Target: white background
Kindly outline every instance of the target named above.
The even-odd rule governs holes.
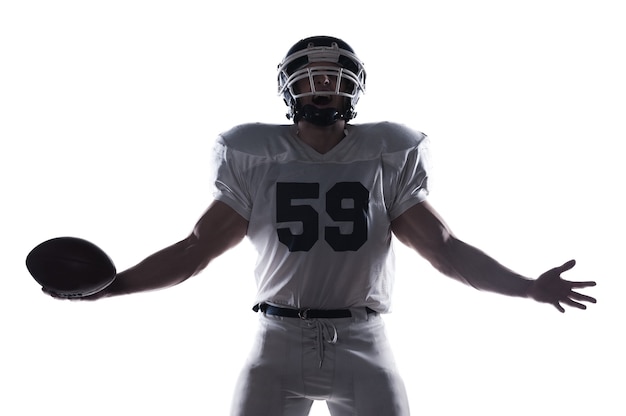
[[[24,257],[38,242],[64,234],[86,238],[106,249],[120,270],[185,237],[211,200],[209,157],[215,135],[236,124],[252,121],[283,123],[286,108],[275,94],[275,66],[294,42],[309,35],[328,34],[343,38],[355,48],[368,69],[368,91],[359,104],[357,122],[395,120],[427,133],[432,139],[434,174],[431,201],[458,235],[529,278],[575,257],[579,263],[565,278],[598,281],[598,287],[586,291],[600,300],[587,311],[570,310],[563,316],[550,306],[478,292],[442,277],[417,255],[399,246],[394,312],[385,319],[415,415],[550,415],[623,414],[624,358],[622,293],[625,287],[622,260],[624,221],[622,146],[625,138],[624,17],[617,1],[486,1],[436,0],[409,2],[178,1],[55,1],[7,0],[0,7],[0,115],[2,202],[0,413],[4,415],[227,415],[236,376],[248,352],[257,317],[252,312],[254,254],[247,242],[212,263],[202,274],[173,289],[92,303],[61,302],[42,295],[24,267]],[[312,415],[328,414],[322,402],[315,404]]]

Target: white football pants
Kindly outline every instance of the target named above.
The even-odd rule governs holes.
[[[304,320],[297,318],[285,318],[261,314],[258,335],[249,358],[239,378],[232,407],[231,416],[307,416],[314,400],[325,400],[332,416],[409,416],[408,402],[403,382],[399,376],[386,336],[382,317],[377,314],[366,315],[365,310],[353,311],[353,318]]]

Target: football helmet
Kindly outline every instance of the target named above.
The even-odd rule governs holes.
[[[340,119],[349,120],[356,116],[355,107],[361,95],[365,90],[366,73],[363,64],[349,45],[341,39],[327,36],[315,36],[301,40],[292,46],[278,67],[278,94],[282,96],[289,109],[286,117],[296,122],[303,119],[319,125],[330,125]],[[299,102],[299,98],[307,96],[318,96],[321,95],[336,95],[345,97],[343,108],[320,108],[312,104],[303,105]],[[317,91],[314,79],[319,76],[324,76],[336,80],[334,91]],[[307,79],[311,88],[306,91],[298,91],[296,84],[302,79]],[[319,63],[310,67],[311,63]]]

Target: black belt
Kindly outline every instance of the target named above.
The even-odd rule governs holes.
[[[352,317],[352,312],[348,309],[327,310],[305,309],[300,309],[282,308],[262,303],[252,308],[256,312],[260,311],[269,315],[293,318],[308,319],[323,319],[346,318]],[[368,307],[366,310],[367,314],[376,313],[374,310]]]

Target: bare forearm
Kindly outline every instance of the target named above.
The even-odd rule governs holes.
[[[135,266],[119,274],[114,282],[102,296],[112,296],[147,291],[169,287],[180,283],[204,269],[210,261],[237,244],[243,239],[247,231],[247,221],[224,203],[217,201],[212,203],[196,225],[192,233],[185,239],[150,256]]]
[[[526,297],[532,281],[508,269],[480,250],[455,238],[451,238],[437,256],[431,259],[431,263],[442,273],[468,284],[477,289],[499,293],[504,295]]]
[[[574,266],[576,262],[572,260],[560,266],[549,270],[533,281],[508,269],[480,250],[456,238],[441,218],[426,201],[412,206],[403,214],[392,221],[392,230],[399,240],[419,253],[442,273],[481,290],[494,292],[505,295],[530,298],[540,302],[553,304],[559,311],[564,312],[562,303],[585,310],[584,302],[595,302],[595,298],[575,292],[573,288],[594,286],[596,282],[572,282],[562,279],[560,275]]]
[[[118,274],[116,279],[103,295],[107,297],[153,290],[169,287],[181,283],[198,272],[200,268],[197,261],[193,257],[193,248],[190,248],[186,240],[182,241],[157,252],[148,257],[136,265]]]

